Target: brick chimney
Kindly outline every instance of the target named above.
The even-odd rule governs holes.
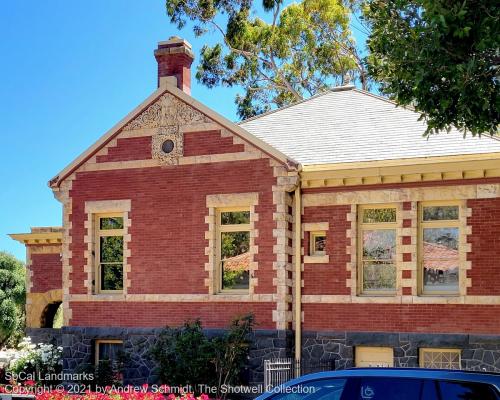
[[[194,59],[191,45],[185,40],[176,36],[172,36],[169,40],[158,43],[158,47],[154,52],[158,65],[158,88],[166,82],[173,84],[186,93],[190,95],[191,75],[191,65]]]

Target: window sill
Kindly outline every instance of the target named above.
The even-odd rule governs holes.
[[[368,298],[373,297],[396,297],[398,293],[394,292],[395,293],[390,292],[392,293],[372,293],[374,294],[368,293],[361,293],[356,296],[360,297]]]
[[[459,297],[462,295],[459,293],[431,293],[421,293],[423,294],[419,294],[418,297],[449,297],[453,298],[455,297]]]
[[[217,296],[224,295],[250,295],[249,291],[247,290],[223,290],[219,292],[218,291],[215,295]]]
[[[318,264],[322,264],[329,263],[329,256],[327,255],[317,255],[313,256],[304,256],[304,264],[311,264],[315,263]]]

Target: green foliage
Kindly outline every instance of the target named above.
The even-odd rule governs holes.
[[[202,325],[199,320],[192,322],[185,322],[181,328],[166,328],[161,332],[157,341],[151,349],[151,354],[159,366],[159,374],[161,381],[172,386],[178,386],[191,385],[195,387],[200,384],[205,384],[219,388],[223,385],[235,384],[239,383],[240,374],[248,355],[250,344],[248,337],[252,332],[255,321],[253,314],[237,318],[232,321],[228,331],[224,335],[210,338],[203,332]]]
[[[364,10],[364,14],[372,29],[368,42],[371,53],[369,60],[369,71],[373,78],[381,82],[381,90],[402,105],[412,105],[428,123],[427,134],[449,129],[453,126],[471,134],[497,133],[500,116],[500,83],[498,79],[500,36],[500,9],[498,1],[491,0],[454,1],[448,0],[371,0]]]
[[[15,342],[14,338],[19,338],[24,327],[25,282],[25,268],[22,262],[18,260],[11,255],[4,252],[0,252],[0,347],[10,339]]]
[[[167,327],[161,332],[157,341],[151,350],[153,357],[159,364],[159,374],[161,381],[172,386],[194,385],[205,383],[209,377],[213,376],[213,369],[211,365],[211,360],[213,357],[213,350],[209,339],[204,335],[200,320],[192,322],[185,322],[182,328],[173,328]]]
[[[249,0],[166,0],[167,15],[181,29],[191,20],[196,36],[215,32],[222,39],[214,46],[204,45],[200,53],[200,62],[196,76],[201,83],[210,88],[220,85],[230,87],[236,86],[244,88],[244,94],[235,97],[239,116],[245,118],[264,112],[274,107],[283,106],[320,92],[333,85],[344,83],[347,76],[353,79],[359,79],[365,88],[367,84],[366,73],[349,26],[352,2],[345,3],[340,0],[303,0],[284,7],[281,0],[262,0],[266,20],[255,16],[255,4]]]
[[[54,378],[54,374],[58,374],[62,369],[62,347],[58,347],[52,344],[46,344],[42,343],[36,344],[31,344],[31,339],[28,337],[22,340],[18,346],[18,352],[15,359],[9,363],[8,370],[18,375],[22,372],[32,375],[34,377],[43,379],[39,383],[43,384],[58,383]]]
[[[234,288],[245,280],[247,273],[248,272],[244,269],[241,269],[237,270],[225,270],[222,277],[223,281],[223,288]]]

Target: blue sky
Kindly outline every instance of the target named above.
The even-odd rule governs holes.
[[[24,260],[24,246],[10,239],[8,233],[28,232],[31,226],[61,225],[61,206],[47,186],[47,181],[55,175],[151,93],[156,87],[156,62],[152,54],[157,42],[175,34],[186,38],[193,46],[195,55],[208,38],[195,38],[189,28],[178,32],[165,14],[164,0],[90,0],[84,1],[50,0],[3,1],[0,16],[0,106],[1,114],[0,137],[1,141],[0,176],[2,191],[0,198],[0,250],[7,251]],[[228,118],[235,121],[234,90],[219,88],[209,90],[193,81],[192,95]]]

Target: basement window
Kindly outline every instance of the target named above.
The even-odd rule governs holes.
[[[448,349],[426,348],[419,348],[419,361],[420,367],[426,368],[443,369],[461,369],[461,351],[458,349]]]
[[[107,339],[104,340],[100,339],[95,341],[95,366],[101,366],[106,368],[108,366],[114,370],[119,371],[124,361],[123,340]]]

